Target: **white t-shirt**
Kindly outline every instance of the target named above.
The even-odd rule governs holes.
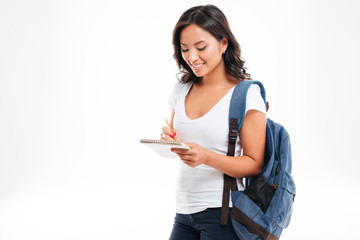
[[[227,154],[229,125],[228,120],[230,101],[234,87],[207,113],[202,117],[192,120],[187,117],[185,110],[185,98],[193,83],[177,83],[169,100],[170,107],[175,110],[174,123],[174,128],[180,131],[181,137],[183,142],[194,142],[209,150],[225,155]],[[192,168],[180,161],[176,193],[176,212],[182,214],[190,214],[199,212],[208,208],[221,207],[222,203],[223,185],[223,173],[211,167],[204,165],[200,165],[194,168]],[[259,85],[253,84],[249,89],[247,97],[246,107],[246,111],[253,109],[266,113],[265,105],[260,93]],[[235,156],[240,156],[240,141],[238,136],[235,152]],[[238,184],[239,190],[245,189],[241,179],[238,179]]]

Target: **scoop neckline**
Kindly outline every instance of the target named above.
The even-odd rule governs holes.
[[[186,94],[183,96],[182,103],[183,107],[184,115],[185,116],[187,120],[191,121],[195,121],[200,120],[204,118],[217,108],[218,105],[233,91],[236,86],[236,85],[229,89],[227,93],[207,112],[203,115],[197,118],[193,119],[189,118],[186,112],[185,103],[186,96],[187,96],[189,92],[193,85],[193,84],[194,83],[190,84],[188,89],[187,90]]]

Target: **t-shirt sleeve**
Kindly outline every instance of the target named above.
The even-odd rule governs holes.
[[[261,95],[261,91],[259,86],[256,84],[252,84],[249,89],[247,94],[246,107],[246,112],[249,110],[256,110],[262,112],[266,114],[266,107],[263,99]]]
[[[176,94],[176,88],[178,87],[178,83],[174,84],[173,88],[169,97],[168,102],[171,108],[174,109],[175,109],[175,108],[177,101],[177,97],[175,96]]]
[[[189,84],[186,84],[178,82],[176,83],[175,83],[172,91],[170,96],[169,97],[168,102],[172,109],[175,109],[178,102],[182,94],[184,94],[184,93],[189,86]]]

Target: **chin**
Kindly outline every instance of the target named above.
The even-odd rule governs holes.
[[[200,72],[193,71],[194,75],[198,77],[203,77],[207,74],[202,71],[198,71]]]

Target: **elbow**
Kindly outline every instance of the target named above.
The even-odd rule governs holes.
[[[254,172],[254,176],[257,176],[261,174],[262,170],[262,166],[263,165],[259,166],[256,168],[255,168]]]
[[[250,176],[248,177],[254,177],[260,175],[263,169],[263,161],[255,161],[254,159],[254,163],[255,163],[253,168],[250,174],[249,174]]]

